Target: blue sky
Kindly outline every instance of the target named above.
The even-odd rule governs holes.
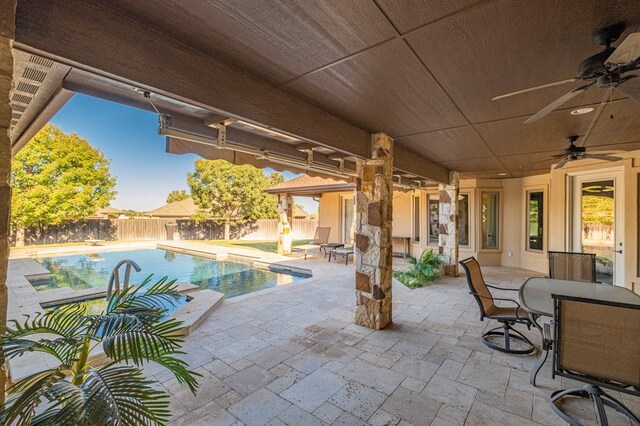
[[[116,188],[118,193],[111,205],[116,208],[146,211],[154,209],[163,205],[169,192],[176,189],[188,189],[186,182],[186,174],[193,169],[193,162],[199,157],[193,154],[183,155],[166,154],[164,137],[157,135],[157,115],[141,110],[77,93],[56,115],[51,122],[66,132],[75,132],[85,138],[94,146],[100,149],[111,161],[111,173],[118,178]],[[317,203],[309,198],[301,197],[296,199],[310,213],[317,212]],[[285,171],[284,176],[288,180],[298,175]],[[266,169],[267,174],[273,170]]]

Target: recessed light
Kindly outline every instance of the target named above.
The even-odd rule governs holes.
[[[508,174],[504,172],[500,172],[502,173],[498,173],[498,176],[505,176]]]
[[[584,107],[586,108],[581,108],[574,110],[569,113],[572,115],[581,115],[589,113],[595,110],[594,109],[593,107]]]

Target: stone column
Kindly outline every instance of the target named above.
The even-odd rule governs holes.
[[[278,238],[277,253],[281,255],[287,255],[292,253],[292,238],[291,227],[294,207],[293,204],[293,197],[289,194],[285,193],[283,194],[278,194],[278,214],[279,218],[278,225]]]
[[[11,160],[11,144],[9,132],[12,113],[10,105],[10,94],[13,83],[13,58],[11,47],[15,29],[15,0],[0,0],[0,7],[0,149],[0,333],[4,333],[6,328],[8,301],[8,294],[6,285],[9,249],[8,241],[9,233],[10,201],[10,192],[9,179]],[[6,368],[4,364],[4,360],[0,360],[0,403],[4,403],[5,399],[6,377]]]
[[[449,184],[439,184],[439,252],[444,258],[445,264],[444,269],[445,275],[457,277],[459,273],[458,258],[458,217],[459,173],[452,170],[450,174]]]
[[[356,293],[355,324],[375,329],[382,329],[392,322],[392,211],[393,139],[382,133],[372,135],[372,160],[357,160],[358,175],[355,200],[356,219],[355,226]]]

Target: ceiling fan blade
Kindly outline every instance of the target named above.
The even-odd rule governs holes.
[[[618,66],[624,66],[629,65],[640,58],[640,32],[629,34],[615,49],[613,53],[609,56],[605,62],[605,65],[609,66],[613,65]]]
[[[553,159],[557,159],[565,157],[569,154],[567,153],[564,153],[560,154],[552,155],[548,158]]]
[[[574,78],[570,78],[572,79],[568,79],[550,83],[545,84],[517,91],[501,95],[492,98],[492,100],[496,100],[508,97],[525,93],[545,88],[570,83],[578,80]]]
[[[629,151],[621,150],[602,150],[600,151],[589,151],[590,156],[591,155],[596,154],[608,155],[615,154],[622,154],[627,152]]]
[[[620,157],[598,154],[587,153],[583,155],[582,154],[581,159],[594,159],[606,161],[618,161],[623,159]]]
[[[619,91],[628,96],[634,100],[640,103],[640,77],[636,76],[636,77],[630,79],[620,84],[616,87]]]
[[[597,108],[592,119],[589,124],[581,141],[578,146],[584,146],[587,140],[590,135],[592,130],[599,118],[607,102],[610,97],[612,91],[612,87],[608,87],[603,98]]]
[[[595,81],[580,87],[567,93],[542,109],[525,121],[526,124],[534,122],[542,118],[550,113],[554,110],[578,95],[582,93],[591,87],[595,82]]]
[[[563,167],[569,160],[568,158],[565,158],[559,162],[554,168],[555,169],[559,169]]]

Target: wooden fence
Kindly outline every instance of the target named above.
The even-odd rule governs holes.
[[[206,221],[198,223],[190,219],[118,219],[114,220],[102,219],[91,219],[83,222],[74,222],[65,224],[25,229],[25,245],[59,244],[75,242],[81,242],[88,239],[96,239],[113,241],[167,240],[167,225],[174,224],[174,235],[176,239],[187,240],[210,240],[223,238],[223,224],[210,221]],[[231,227],[231,238],[246,240],[277,240],[277,219],[260,219],[253,222]],[[292,225],[293,239],[312,239],[318,224],[317,219],[294,219]],[[15,244],[15,229],[10,238],[11,244]]]

